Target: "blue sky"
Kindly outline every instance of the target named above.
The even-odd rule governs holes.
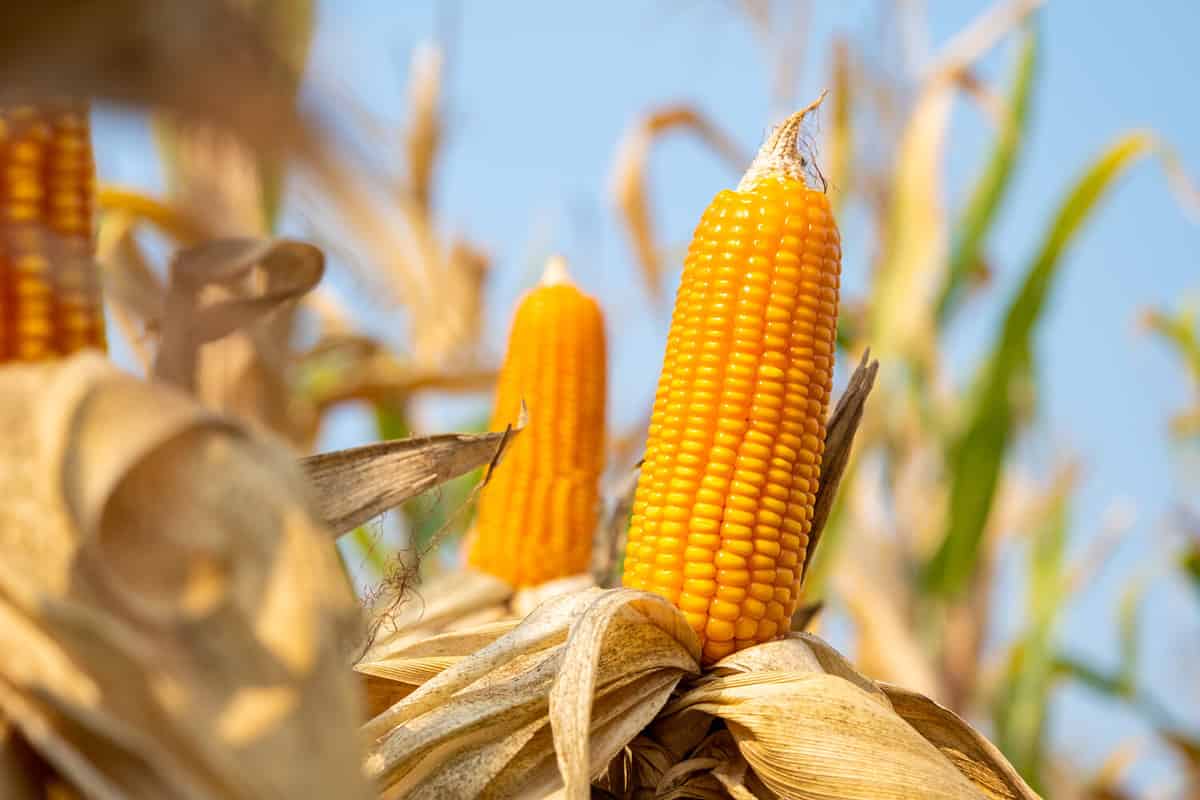
[[[624,428],[638,418],[650,399],[666,329],[665,315],[650,308],[606,191],[616,142],[637,114],[662,102],[689,101],[704,109],[750,153],[769,124],[768,66],[752,32],[723,0],[582,3],[462,1],[446,107],[451,133],[437,186],[442,218],[491,252],[496,267],[488,301],[489,342],[502,342],[512,301],[531,281],[549,250],[565,251],[579,282],[610,309],[612,424]],[[1163,421],[1187,401],[1187,386],[1163,347],[1135,331],[1135,316],[1144,307],[1170,305],[1200,290],[1200,227],[1174,202],[1159,166],[1146,161],[1124,180],[1072,249],[1037,341],[1042,417],[1020,456],[1043,471],[1058,457],[1075,453],[1084,465],[1075,507],[1072,552],[1085,548],[1114,499],[1136,508],[1136,530],[1115,564],[1074,604],[1062,636],[1071,649],[1106,665],[1116,656],[1109,618],[1124,579],[1164,553],[1168,505],[1186,489],[1176,479]],[[1083,165],[1120,131],[1151,127],[1177,148],[1190,174],[1200,176],[1200,109],[1196,104],[1198,4],[1184,0],[1140,4],[1051,0],[1042,12],[1043,48],[1030,134],[1013,190],[988,248],[997,272],[995,291],[957,323],[951,355],[962,373],[994,333],[1000,307],[1038,243],[1044,222]],[[322,4],[312,67],[335,76],[377,114],[402,124],[405,71],[413,47],[438,33],[437,2],[339,1]],[[684,136],[660,148],[651,172],[657,223],[669,242],[684,242],[711,196],[738,178]],[[1176,664],[1200,664],[1200,618],[1181,586],[1160,580],[1151,593],[1145,641],[1145,681],[1173,688],[1199,725],[1200,687],[1180,685]],[[878,4],[862,2],[815,3],[796,96],[805,102],[825,86],[831,33],[872,31]],[[157,187],[159,179],[143,128],[127,118],[100,118],[101,177]],[[988,146],[989,128],[965,103],[955,114],[947,165],[949,209],[957,208]],[[925,5],[935,48],[988,5],[975,0],[929,0]],[[1111,730],[1057,731],[1056,742],[1095,759],[1138,727],[1126,719]],[[845,235],[845,286],[863,287],[869,253]],[[347,414],[325,439],[329,447],[357,444],[371,433]],[[1013,49],[1004,45],[982,64],[985,77],[1007,77]],[[1094,704],[1071,691],[1062,710],[1097,720]],[[1161,775],[1162,765],[1149,762],[1137,772],[1146,781]]]

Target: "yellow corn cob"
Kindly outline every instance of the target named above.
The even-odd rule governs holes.
[[[106,349],[98,276],[93,266],[92,210],[94,186],[94,167],[86,107],[65,104],[0,108],[0,362],[39,360],[68,354],[86,347]]]
[[[831,387],[840,271],[840,237],[825,194],[806,185],[796,140],[804,112],[799,112],[772,133],[736,191],[721,191],[703,214],[686,257],[652,415],[644,463],[636,492],[624,568],[624,585],[658,593],[677,604],[701,639],[705,663],[788,632],[798,596],[824,442],[824,424]]]
[[[531,417],[528,425],[512,445],[481,495],[475,537],[468,554],[469,564],[518,586],[536,585],[552,579],[585,572],[589,564],[597,511],[598,481],[604,463],[606,375],[606,350],[603,320],[599,305],[568,281],[563,260],[553,258],[540,285],[525,295],[516,312],[497,390],[492,426],[501,427],[517,419],[523,399]]]

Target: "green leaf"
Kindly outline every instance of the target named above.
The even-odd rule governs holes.
[[[948,472],[951,482],[945,539],[923,571],[927,588],[943,595],[954,595],[965,589],[976,568],[982,537],[993,503],[1000,471],[1013,434],[1013,384],[1032,348],[1033,337],[1046,305],[1046,300],[1066,250],[1109,189],[1136,160],[1156,148],[1155,137],[1142,131],[1121,136],[1091,164],[1063,201],[1045,235],[1044,240],[1006,314],[1003,325],[982,370],[961,435],[951,444],[948,456]]]
[[[1200,599],[1200,543],[1192,546],[1184,555],[1182,561],[1184,572],[1190,583],[1197,595],[1197,599]]]
[[[1036,790],[1042,782],[1043,759],[1046,754],[1046,708],[1058,672],[1053,640],[1059,616],[1067,596],[1064,565],[1071,483],[1066,481],[1056,491],[1050,509],[1031,543],[1029,570],[1030,580],[1027,600],[1030,624],[1013,649],[1008,670],[993,710],[997,733],[997,743],[1018,770]]]
[[[1123,684],[1132,686],[1135,679],[1138,665],[1139,645],[1138,633],[1141,608],[1146,589],[1146,583],[1140,580],[1128,586],[1122,596],[1117,613],[1120,653],[1120,678]]]
[[[967,279],[981,257],[981,248],[997,216],[997,212],[1012,181],[1016,159],[1028,125],[1030,99],[1036,71],[1038,42],[1037,29],[1031,27],[1024,37],[1011,90],[1006,103],[1006,113],[986,168],[975,185],[966,207],[954,228],[949,268],[936,304],[936,320],[939,329],[943,328],[962,302]]]
[[[1146,315],[1145,320],[1148,327],[1168,343],[1175,350],[1196,383],[1200,385],[1200,315],[1200,309],[1181,309],[1178,313],[1170,314],[1159,311],[1152,311]]]
[[[386,574],[388,567],[388,559],[386,548],[376,538],[375,534],[366,526],[359,526],[353,530],[349,538],[355,549],[362,558],[363,563],[370,569],[374,577],[379,578]],[[349,565],[353,567],[357,565]]]
[[[1115,700],[1128,699],[1132,693],[1132,686],[1124,682],[1121,676],[1107,673],[1069,656],[1060,655],[1054,659],[1053,666],[1055,677],[1074,680],[1100,694]]]
[[[377,402],[373,407],[378,437],[380,441],[386,441],[405,438],[412,435],[412,430],[407,418],[406,405],[402,402],[385,402]]]

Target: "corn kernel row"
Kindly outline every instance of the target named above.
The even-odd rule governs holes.
[[[587,572],[598,508],[598,482],[604,461],[606,358],[603,320],[598,304],[561,276],[562,264],[554,264],[542,284],[528,293],[516,310],[505,359],[500,375],[492,424],[496,430],[517,420],[523,399],[531,416],[527,428],[516,438],[481,495],[475,537],[467,558],[473,566],[501,577],[516,586],[531,586],[556,578]]]
[[[0,108],[0,361],[37,360],[64,355],[86,347],[106,348],[98,275],[93,264],[93,201],[95,173],[87,112],[81,105],[65,104]]]
[[[706,663],[787,632],[797,603],[824,443],[824,424],[831,388],[840,270],[840,238],[825,194],[808,188],[798,169],[759,169],[738,191],[721,191],[703,214],[686,256],[652,414],[645,459],[635,497],[624,570],[626,586],[657,592],[677,605],[701,639]],[[787,153],[777,141],[768,155],[788,166]]]

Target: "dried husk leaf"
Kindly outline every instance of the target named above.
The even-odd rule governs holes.
[[[357,269],[358,277],[373,287],[372,296],[404,307],[412,373],[436,376],[445,372],[446,364],[458,364],[464,374],[486,372],[479,364],[479,340],[483,290],[489,269],[488,255],[460,237],[441,238],[432,203],[433,175],[442,150],[443,128],[440,111],[442,54],[436,45],[428,44],[414,50],[410,79],[410,125],[404,136],[405,181],[379,180],[379,165],[336,164],[317,177],[311,188],[321,196],[312,199],[324,206],[312,213],[326,239],[339,240],[339,248],[350,252],[352,269],[358,261],[372,269]]]
[[[397,726],[436,707],[456,693],[482,677],[519,657],[524,657],[561,644],[565,640],[572,617],[580,613],[594,593],[588,592],[554,598],[534,611],[510,633],[486,646],[422,686],[414,696],[370,721],[363,729],[373,739],[377,739]]]
[[[163,113],[155,118],[154,127],[166,174],[171,208],[209,234],[196,242],[225,238],[264,239],[273,224],[284,176],[278,160],[271,155],[259,153],[222,127],[191,122],[183,124]],[[298,302],[293,302],[316,285],[296,287],[295,295],[284,294],[260,317],[249,316],[236,329],[209,342],[197,354],[193,370],[196,395],[211,407],[232,411],[284,436],[297,446],[307,451],[317,425],[315,413],[293,399],[291,353]],[[220,275],[201,291],[205,301],[248,298],[274,283],[270,272],[251,285],[245,280],[224,281]],[[276,18],[292,14],[297,20],[304,16],[291,0],[256,2],[254,12],[265,16],[271,27],[279,27]],[[302,53],[306,37],[302,32],[295,44]],[[177,261],[170,272],[171,288],[175,288]],[[296,53],[297,71],[302,67],[302,58]]]
[[[551,598],[560,595],[581,591],[597,586],[591,575],[583,574],[555,579],[536,586],[519,588],[514,594],[509,604],[510,612],[518,619],[526,616],[539,606]]]
[[[873,388],[878,370],[878,362],[870,359],[870,350],[866,349],[827,423],[819,483],[815,497],[807,553],[802,570],[802,580],[812,562],[834,502],[841,479],[849,460],[855,436],[862,419],[866,402]]]
[[[600,660],[611,655],[631,664],[645,656],[637,650],[637,641],[627,637],[608,642],[608,650],[602,649],[605,639],[618,616],[642,615],[686,649],[691,661],[676,659],[676,670],[694,672],[700,656],[699,642],[692,629],[675,607],[666,603],[658,595],[619,589],[600,594],[572,627],[560,675],[550,694],[550,718],[557,745],[558,766],[565,782],[567,798],[582,800],[589,795],[589,777],[615,755],[615,751],[602,758],[588,747],[591,707]],[[621,747],[640,731],[640,727],[630,730]]]
[[[634,591],[589,589],[549,599],[509,633],[458,661],[363,727],[368,736],[379,739],[367,767],[390,791],[418,797],[430,787],[484,786],[481,796],[541,797],[564,784],[557,763],[565,739],[581,743],[571,754],[566,796],[588,796],[591,774],[603,767],[655,716],[682,675],[697,672],[698,644],[679,612],[660,597]],[[470,647],[471,636],[464,632],[440,637],[435,650],[449,655],[458,646]],[[468,797],[481,794],[455,791],[435,796]]]
[[[368,648],[356,665],[367,695],[367,719],[375,717],[412,692],[415,688],[464,656],[477,650],[516,627],[533,609],[552,597],[588,588],[594,585],[589,575],[574,576],[516,590],[499,578],[468,568],[439,576],[419,590],[404,585],[399,593],[377,603]]]
[[[51,364],[0,368],[0,424],[13,433],[0,440],[0,603],[0,713],[53,769],[85,796],[101,798],[253,798],[309,796],[366,797],[354,730],[359,700],[352,680],[343,669],[344,646],[358,634],[358,609],[340,573],[329,540],[309,506],[304,480],[288,453],[253,436],[236,423],[211,415],[175,389],[139,382],[89,353]]]
[[[333,535],[340,535],[417,495],[481,466],[498,463],[508,442],[524,428],[524,419],[505,431],[480,434],[447,434],[388,441],[306,457],[300,462],[312,485],[318,510]]]
[[[724,719],[756,777],[781,797],[824,798],[899,797],[1037,798],[997,750],[964,721],[919,693],[875,683],[859,673],[834,649],[814,635],[796,634],[736,653],[722,660],[665,709],[656,730],[668,729],[673,717],[703,712]]]
[[[303,389],[309,402],[320,411],[341,403],[358,400],[374,404],[401,404],[414,394],[426,391],[449,393],[474,393],[493,388],[497,374],[496,368],[469,364],[464,367],[442,365],[432,368],[401,359],[377,341],[339,329],[340,323],[333,322],[328,304],[322,299],[327,308],[321,309],[326,335],[309,351],[301,355],[298,370],[309,377]],[[314,306],[320,295],[314,292],[305,297]]]
[[[146,341],[151,329],[157,330],[157,319],[161,313],[164,290],[162,283],[133,234],[137,221],[132,215],[122,212],[106,214],[101,224],[97,239],[96,261],[102,277],[104,295],[114,319],[138,359],[143,370],[148,372],[152,361],[152,355]]]
[[[408,189],[414,201],[423,213],[428,213],[431,205],[433,167],[442,139],[442,124],[440,109],[443,53],[436,45],[424,43],[414,49],[410,72],[408,95],[411,123],[405,137],[406,160],[408,168]]]
[[[324,255],[314,246],[296,240],[217,239],[180,251],[171,262],[161,325],[161,341],[153,369],[153,376],[194,392],[197,384],[197,362],[201,346],[248,327],[268,314],[300,298],[320,281],[324,268]]]
[[[693,797],[870,798],[1035,798],[994,748],[957,717],[918,694],[879,685],[857,672],[837,651],[815,636],[799,633],[735,653],[698,676],[696,639],[677,610],[659,597],[626,589],[592,589],[554,597],[513,628],[511,621],[433,637],[358,669],[404,686],[408,695],[363,727],[376,744],[367,766],[391,797],[589,797],[594,775],[619,796]],[[712,718],[722,719],[738,749],[727,752],[708,733]],[[695,676],[669,700],[681,678]]]
[[[816,671],[773,671],[738,674],[709,681],[673,703],[672,708],[694,708],[724,719],[748,762],[767,786],[782,797],[850,800],[888,798],[985,798],[942,754],[877,698],[844,679]]]
[[[46,769],[13,726],[0,715],[0,796],[10,800],[43,800],[45,794],[43,785]]]
[[[1037,796],[993,744],[988,741],[957,715],[925,696],[901,687],[880,682],[879,687],[888,697],[897,713],[926,739],[935,746],[988,797],[997,800],[1026,800]]]
[[[355,670],[362,676],[362,682],[367,695],[367,719],[375,717],[411,693],[415,688],[451,666],[466,655],[485,646],[517,626],[521,620],[510,618],[460,631],[432,634],[423,626],[407,630],[404,636],[395,637],[385,642],[376,642],[355,666]]]

